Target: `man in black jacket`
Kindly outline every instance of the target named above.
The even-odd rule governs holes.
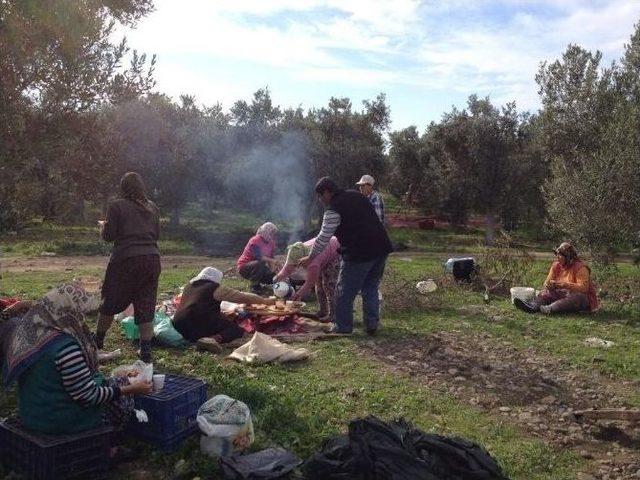
[[[376,333],[379,320],[379,300],[378,287],[383,274],[387,257],[392,250],[391,243],[383,225],[379,220],[368,199],[355,190],[341,190],[330,177],[323,177],[316,183],[315,192],[326,208],[320,233],[317,238],[310,256],[299,261],[304,266],[327,246],[331,236],[335,235],[340,243],[342,259],[336,290],[334,324],[335,333],[351,333],[353,326],[353,305],[356,295],[361,292],[363,302],[363,319],[366,331],[371,335]]]

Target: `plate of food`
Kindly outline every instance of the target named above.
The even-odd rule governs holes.
[[[305,302],[291,301],[280,301],[278,299],[274,305],[260,304],[253,304],[245,306],[245,311],[252,314],[261,315],[287,315],[299,313],[300,311],[306,304]]]

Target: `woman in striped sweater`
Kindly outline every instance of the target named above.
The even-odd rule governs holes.
[[[149,382],[131,385],[126,378],[105,379],[99,372],[97,366],[97,349],[94,339],[84,321],[84,313],[97,310],[100,299],[89,294],[77,284],[66,284],[52,290],[32,306],[22,319],[13,322],[2,337],[3,371],[3,383],[7,386],[18,380],[19,415],[26,428],[49,434],[65,434],[76,433],[97,427],[107,421],[120,428],[134,410],[131,395],[150,393],[152,387]]]

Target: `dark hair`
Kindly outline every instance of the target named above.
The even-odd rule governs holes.
[[[140,175],[135,172],[127,172],[122,176],[120,183],[120,195],[124,198],[136,202],[147,210],[151,212],[153,211],[151,204],[146,195],[146,188]]]
[[[315,186],[315,192],[320,195],[327,191],[333,194],[337,193],[340,190],[336,183],[329,177],[325,176],[318,180]]]
[[[136,201],[147,201],[146,190],[144,183],[140,175],[135,172],[127,172],[122,176],[120,183],[120,193],[122,197]]]

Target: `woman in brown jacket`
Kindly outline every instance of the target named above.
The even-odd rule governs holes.
[[[145,362],[151,362],[151,344],[158,283],[161,268],[159,251],[157,243],[159,235],[159,211],[155,204],[147,198],[144,184],[139,174],[130,171],[122,177],[120,184],[120,197],[109,204],[106,221],[99,222],[103,239],[114,244],[102,287],[102,300],[96,335],[96,342],[99,349],[103,348],[105,334],[113,322],[113,316],[125,310],[129,304],[133,304],[135,323],[139,326],[140,338],[139,357]]]

